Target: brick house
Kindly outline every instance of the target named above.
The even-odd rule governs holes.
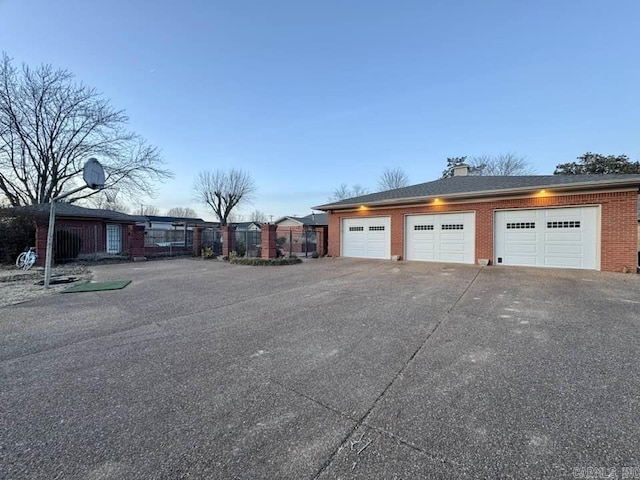
[[[276,228],[276,236],[280,246],[283,250],[295,253],[303,253],[307,250],[316,252],[320,255],[325,255],[327,251],[328,239],[328,217],[326,213],[315,213],[302,217],[287,216],[281,218],[275,222]]]
[[[396,256],[406,260],[452,262],[472,264],[487,260],[490,264],[587,269],[609,271],[635,271],[638,259],[638,194],[640,186],[640,175],[468,176],[468,166],[462,165],[455,169],[453,177],[388,191],[360,196],[313,208],[328,212],[329,236],[329,254],[335,256],[388,259]]]
[[[144,257],[144,226],[135,224],[145,220],[143,218],[114,211],[88,208],[68,203],[61,202],[56,204],[56,217],[54,239],[54,252],[56,252],[56,261],[64,261],[88,259],[93,260],[108,257],[115,257],[132,259]],[[39,266],[43,264],[46,256],[46,248],[49,218],[49,204],[15,207],[26,213],[30,213],[34,215],[36,226],[36,248]]]

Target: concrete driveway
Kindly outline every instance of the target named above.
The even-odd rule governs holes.
[[[289,267],[249,267],[187,259],[96,267],[95,279],[132,279],[132,283],[122,291],[58,295],[0,310],[0,478],[22,479],[263,478],[321,479],[346,478],[584,478],[597,470],[640,473],[640,277],[633,275],[472,266],[320,259]]]

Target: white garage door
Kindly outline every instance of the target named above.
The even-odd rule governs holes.
[[[585,269],[599,269],[598,260],[598,207],[572,207],[570,208],[560,208],[502,211],[496,212],[495,222],[495,260],[496,264]]]
[[[361,217],[359,218],[347,218],[342,220],[342,256],[349,257],[381,259],[390,259],[390,217]]]
[[[405,236],[406,260],[434,261],[464,263],[475,263],[475,212],[470,212],[458,213],[435,214],[421,215],[410,215],[406,217]]]

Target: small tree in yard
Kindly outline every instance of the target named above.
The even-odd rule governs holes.
[[[210,206],[222,226],[226,226],[233,211],[237,207],[250,202],[255,194],[256,190],[255,184],[249,173],[243,171],[238,169],[232,169],[228,171],[219,170],[213,171],[204,171],[199,173],[194,186],[194,191],[195,195],[199,201]]]

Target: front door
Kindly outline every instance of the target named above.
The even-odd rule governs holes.
[[[122,247],[122,238],[121,225],[115,224],[106,224],[106,247],[107,253],[112,254],[117,254],[121,253]]]

